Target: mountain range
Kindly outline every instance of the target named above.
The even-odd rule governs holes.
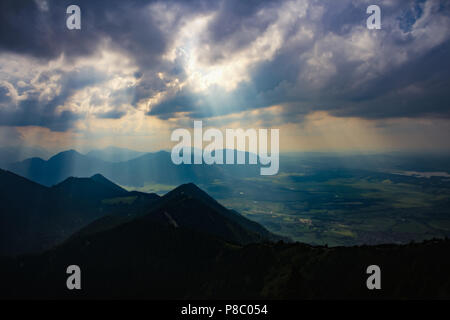
[[[43,186],[5,170],[0,170],[0,226],[1,230],[0,255],[14,254],[40,251],[48,248],[65,239],[82,227],[106,214],[105,210],[114,212],[120,210],[119,206],[112,207],[102,201],[103,199],[129,195],[128,192],[98,175],[88,178],[69,178],[61,183],[50,188]],[[149,203],[158,197],[157,195],[134,195]]]
[[[88,177],[98,173],[121,185],[139,187],[151,182],[172,185],[177,185],[190,182],[199,183],[209,183],[219,178],[224,179],[231,179],[235,177],[246,177],[259,176],[259,167],[255,165],[225,166],[212,166],[204,164],[198,165],[173,164],[170,153],[165,151],[161,151],[154,153],[148,153],[127,161],[117,162],[105,161],[91,155],[84,155],[74,150],[69,150],[57,154],[46,161],[40,158],[31,158],[8,165],[6,169],[31,180],[46,186],[52,186],[72,176],[81,177]]]
[[[61,242],[90,223],[96,220],[91,229],[106,229],[139,216],[146,220],[161,224],[166,224],[189,228],[206,233],[211,233],[230,242],[241,244],[282,238],[274,235],[258,224],[247,219],[235,211],[228,210],[193,184],[182,185],[162,197],[157,195],[125,190],[98,173],[88,178],[80,178],[70,177],[62,182],[51,187],[43,186],[8,171],[0,170],[0,203],[1,213],[0,218],[1,238],[0,255],[14,254],[41,251]]]
[[[0,298],[67,299],[143,298],[148,299],[238,299],[409,298],[450,298],[450,283],[446,273],[450,266],[450,240],[433,240],[418,244],[347,247],[325,247],[295,243],[271,233],[260,225],[223,206],[194,184],[183,184],[163,196],[138,192],[128,192],[99,174],[86,178],[70,178],[52,187],[43,186],[7,171],[0,170],[0,214],[1,237],[0,272],[3,276],[0,293]],[[373,264],[380,265],[382,272],[382,290],[369,291],[366,286],[366,267]],[[74,263],[82,269],[82,291],[66,289],[66,268]]]
[[[48,151],[38,147],[14,146],[10,146],[6,147],[0,147],[0,168],[6,168],[9,164],[17,162],[22,161],[29,158],[36,157],[46,159],[52,155]]]

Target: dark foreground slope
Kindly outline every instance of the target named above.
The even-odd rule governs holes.
[[[57,185],[50,188],[43,186],[19,176],[11,172],[0,169],[0,255],[11,255],[41,251],[52,247],[95,220],[108,214],[117,214],[125,212],[129,214],[149,207],[159,196],[152,194],[141,194],[124,190],[100,175],[96,175],[90,178],[69,178]],[[132,197],[128,200],[134,203],[126,205],[118,201],[108,203],[108,199],[119,199],[124,197]]]
[[[314,247],[302,244],[267,243],[242,246],[231,245],[210,235],[186,229],[157,224],[143,220],[138,223],[129,223],[107,231],[74,240],[41,256],[17,258],[1,261],[0,271],[4,278],[0,292],[2,298],[31,298],[35,299],[60,298],[105,298],[184,299],[188,298],[203,299],[315,299],[334,298],[339,299],[406,298],[411,299],[450,298],[450,286],[448,272],[450,265],[449,252],[450,242],[444,240],[399,246],[387,246],[336,248]],[[372,264],[380,265],[382,272],[382,291],[369,291],[366,287],[366,267]],[[73,264],[79,265],[82,271],[82,290],[70,291],[66,289],[66,267]]]
[[[224,207],[218,202],[194,184],[189,183],[181,185],[162,197],[160,201],[155,205],[143,219],[171,225],[177,228],[182,227],[210,234],[229,242],[233,243],[242,244],[255,243],[263,241],[269,241],[290,240],[271,233],[261,225],[246,218],[240,214]]]

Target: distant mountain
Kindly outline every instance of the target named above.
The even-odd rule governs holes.
[[[74,150],[71,150],[62,152],[52,157],[47,161],[37,158],[28,159],[21,162],[15,163],[9,166],[8,169],[13,172],[45,186],[52,186],[72,176],[82,177],[91,176],[96,173],[100,173],[109,168],[109,163],[105,162],[101,160],[85,156]]]
[[[48,151],[41,148],[21,146],[20,147],[16,147],[10,146],[12,147],[0,147],[0,168],[5,168],[12,163],[22,161],[29,158],[36,157],[43,158],[47,159],[51,155]]]
[[[122,162],[130,160],[136,158],[145,154],[144,152],[140,152],[124,148],[112,147],[113,146],[101,149],[92,150],[85,155],[105,161],[112,162]]]
[[[100,174],[96,174],[89,178],[79,178],[71,177],[49,188],[30,181],[13,173],[1,170],[0,179],[0,197],[2,240],[0,254],[12,254],[37,251],[47,248],[71,236],[76,232],[80,234],[88,234],[112,228],[120,224],[137,219],[151,221],[155,223],[194,230],[217,237],[228,242],[241,244],[264,241],[276,241],[284,239],[273,234],[258,224],[249,220],[238,213],[225,208],[203,191],[193,184],[182,185],[162,197],[156,195],[137,192],[129,192],[115,184]],[[64,153],[63,157],[71,156]]]
[[[148,183],[156,183],[172,185],[177,185],[189,182],[208,184],[217,179],[232,179],[259,176],[259,165],[208,165],[204,164],[196,165],[183,164],[179,165],[173,164],[170,153],[165,151],[145,154],[137,158],[127,161],[114,163],[101,160],[87,155],[83,155],[74,150],[70,150],[57,154],[46,161],[39,158],[34,158],[11,164],[7,169],[13,172],[46,186],[51,186],[61,182],[71,176],[80,177],[88,177],[98,172],[119,185],[141,187]]]
[[[108,176],[121,185],[132,186],[142,186],[149,182],[174,185],[190,182],[198,183],[203,182],[211,182],[215,179],[223,176],[220,170],[219,166],[197,165],[184,165],[186,164],[177,165],[173,164],[170,153],[165,151],[160,151],[155,153],[149,153],[135,159],[125,162],[114,164],[113,169]]]
[[[152,203],[157,195],[150,195],[132,192],[128,192],[99,175],[95,175],[91,178],[69,178],[63,182],[50,188],[38,184],[8,171],[0,170],[0,255],[6,255],[41,251],[49,248],[67,238],[84,226],[107,214],[131,212],[137,208],[146,207]],[[127,202],[118,201],[123,197],[130,197]]]

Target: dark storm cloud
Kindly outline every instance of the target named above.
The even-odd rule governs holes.
[[[206,41],[215,45],[226,44],[228,50],[235,51],[247,46],[249,42],[253,41],[255,37],[265,31],[276,18],[275,14],[267,14],[258,16],[258,12],[263,9],[267,9],[275,8],[280,5],[283,1],[271,0],[262,1],[260,0],[249,0],[245,1],[235,0],[222,1],[216,16],[208,26],[207,36]],[[217,61],[223,58],[218,50],[214,50],[214,54],[211,58],[211,62]]]
[[[171,34],[183,16],[208,10],[211,6],[208,1],[164,1],[163,5],[178,9],[170,12],[175,16],[170,25],[161,26],[160,21],[149,15],[148,5],[157,1],[133,0],[129,1],[109,0],[100,1],[80,0],[75,2],[66,0],[42,1],[2,0],[0,4],[0,52],[18,54],[38,59],[44,64],[63,55],[69,65],[75,63],[75,59],[92,55],[104,39],[109,41],[110,49],[120,51],[131,58],[140,68],[136,75],[141,78],[139,84],[128,90],[120,90],[112,95],[111,106],[119,106],[127,101],[136,104],[141,98],[147,98],[162,88],[164,84],[154,77],[155,70],[164,66],[160,59],[171,40]],[[0,102],[4,106],[0,110],[0,123],[7,125],[40,125],[56,130],[64,130],[70,127],[79,116],[70,111],[59,113],[55,112],[57,106],[62,105],[77,90],[99,82],[94,70],[90,71],[91,75],[82,81],[78,81],[79,74],[76,70],[60,81],[61,93],[49,101],[39,101],[37,93],[29,94],[27,100],[22,100],[14,105],[8,95],[8,90],[0,85]],[[81,30],[68,30],[66,26],[66,8],[73,3],[81,7]],[[104,117],[118,118],[126,113],[119,111],[112,111],[100,116]],[[94,106],[104,102],[98,97],[90,97]],[[48,81],[48,76],[44,71],[39,77],[38,82]],[[15,86],[14,90],[20,92],[21,88]],[[9,106],[4,103],[11,102]]]
[[[447,42],[420,58],[390,72],[369,83],[358,91],[342,97],[347,99],[349,107],[332,111],[337,115],[346,116],[363,116],[367,118],[410,117],[433,116],[450,117],[450,83],[449,73],[450,69],[450,43]]]
[[[266,102],[258,98],[258,93],[251,88],[246,86],[246,84],[242,84],[239,88],[230,93],[219,87],[211,88],[204,94],[192,93],[188,88],[180,91],[173,97],[158,105],[151,109],[148,114],[158,116],[165,119],[172,117],[176,112],[189,112],[192,117],[198,118],[225,115],[231,113],[237,112],[243,109],[242,106],[246,102],[246,108],[250,109],[270,105],[260,105]]]
[[[123,117],[123,116],[127,113],[122,111],[116,110],[112,110],[107,112],[101,113],[97,113],[96,116],[97,118],[104,119],[119,119]]]
[[[9,90],[5,87],[0,86],[0,104],[5,104],[10,103],[11,99],[8,95],[9,94]]]
[[[50,93],[50,97],[40,97],[40,92],[31,92],[25,100],[13,101],[9,96],[3,95],[8,99],[7,103],[0,104],[0,125],[21,126],[40,126],[49,128],[55,131],[64,131],[71,127],[75,121],[81,118],[81,115],[75,113],[69,110],[58,111],[56,107],[64,105],[67,99],[73,95],[78,90],[103,82],[106,78],[103,74],[93,72],[90,68],[86,68],[70,72],[65,72],[59,71],[53,72],[42,72],[37,82],[41,81],[45,83],[53,76],[60,76],[59,84],[61,89],[56,93]]]
[[[445,1],[425,1],[379,2],[382,9],[382,30],[367,31],[365,27],[368,2],[343,1],[323,2],[310,0],[304,16],[286,25],[285,16],[274,13],[276,6],[271,2],[247,2],[241,6],[222,5],[220,14],[209,24],[208,35],[202,42],[212,48],[203,53],[203,61],[219,62],[228,58],[232,61],[233,53],[251,46],[252,40],[264,34],[271,24],[283,24],[283,44],[270,59],[249,66],[249,79],[230,92],[219,88],[213,88],[206,92],[197,93],[185,88],[153,107],[149,114],[165,118],[175,117],[176,113],[187,112],[193,117],[206,117],[280,104],[285,106],[286,120],[296,122],[306,113],[317,110],[324,110],[336,116],[351,116],[372,119],[404,117],[449,117],[450,113],[450,72],[449,30],[450,4]],[[291,41],[296,31],[303,26],[312,30],[314,36],[295,42]]]
[[[55,109],[54,108],[55,104],[51,103],[42,105],[37,100],[28,100],[21,103],[18,110],[0,110],[0,125],[9,126],[40,126],[49,128],[54,131],[64,131],[71,127],[73,122],[79,118],[80,116],[70,111],[66,110],[58,114],[54,113]]]
[[[76,59],[94,54],[105,39],[109,41],[108,50],[121,52],[135,63],[138,69],[134,74],[136,81],[132,86],[115,90],[107,96],[95,93],[89,98],[92,106],[108,106],[107,112],[92,112],[99,118],[120,118],[126,114],[122,105],[130,104],[134,106],[161,93],[167,93],[161,102],[152,106],[148,114],[164,119],[187,113],[192,118],[219,116],[277,105],[283,106],[282,119],[287,122],[296,122],[312,111],[323,110],[337,116],[352,116],[373,119],[396,117],[449,116],[450,91],[449,86],[450,54],[449,50],[450,4],[445,0],[412,1],[377,1],[382,9],[382,30],[366,31],[365,24],[367,18],[366,9],[371,1],[244,1],[235,0],[219,1],[166,1],[162,2],[137,0],[125,1],[114,0],[90,1],[30,1],[4,0],[0,3],[0,53],[11,53],[39,59],[43,64],[64,54],[68,64],[75,63]],[[18,85],[18,79],[3,79],[9,83],[0,83],[0,125],[40,125],[56,130],[67,130],[82,116],[71,111],[57,111],[76,91],[106,81],[103,75],[90,71],[83,77],[76,68],[69,72],[62,72],[57,85],[60,89],[56,96],[45,99],[28,87],[29,83]],[[197,50],[199,62],[208,65],[232,63],[246,55],[252,56],[245,69],[236,72],[246,73],[244,79],[231,90],[216,82],[203,91],[188,84],[172,90],[167,89],[175,79],[181,83],[191,78],[181,54],[171,61],[162,58],[172,46],[179,30],[198,15],[214,13],[206,28],[198,36]],[[65,9],[72,4],[81,6],[82,30],[67,30]],[[53,81],[51,72],[42,72],[36,81],[44,83]],[[256,47],[259,51],[255,58],[254,48],[261,39],[266,40],[267,46]],[[157,11],[150,14],[148,6],[157,2]],[[271,52],[270,44],[282,43]],[[165,77],[157,76],[161,72]]]
[[[45,59],[57,58],[63,52],[66,56],[75,57],[92,53],[104,38],[108,38],[120,49],[125,51],[134,57],[140,62],[149,64],[157,62],[171,39],[171,33],[183,17],[214,9],[218,4],[206,0],[164,1],[159,3],[173,9],[170,13],[174,15],[172,23],[161,28],[160,21],[149,16],[148,5],[159,2],[152,0],[99,0],[95,1],[87,0],[42,0],[38,1],[24,0],[1,0],[0,5],[0,50],[11,52],[27,54]],[[77,4],[81,9],[81,15],[82,19],[81,30],[68,30],[66,26],[66,20],[68,16],[66,12],[67,6]],[[41,3],[47,3],[45,11],[39,3]]]
[[[0,3],[0,49],[7,51],[27,54],[45,59],[49,59],[57,57],[63,53],[68,56],[78,56],[92,53],[103,38],[109,37],[115,42],[119,43],[122,49],[141,53],[145,52],[147,58],[159,55],[165,49],[166,41],[156,25],[145,16],[145,11],[141,10],[143,5],[148,2],[138,1],[119,1],[115,0],[103,1],[92,1],[80,0],[75,2],[81,8],[82,22],[82,29],[78,31],[68,30],[66,26],[66,8],[74,1],[48,1],[48,10],[41,10],[36,1],[5,0]]]

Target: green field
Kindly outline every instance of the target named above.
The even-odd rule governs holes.
[[[407,177],[382,173],[354,173],[350,171],[345,176],[331,172],[321,173],[317,175],[289,174],[281,174],[275,177],[260,177],[243,180],[233,186],[228,182],[216,181],[213,186],[209,185],[202,186],[224,205],[229,208],[233,208],[249,218],[262,224],[272,231],[290,237],[295,240],[312,244],[345,245],[383,243],[402,243],[450,235],[450,184],[443,178],[431,179],[427,178]]]
[[[289,237],[294,240],[311,244],[336,246],[341,245],[392,243],[405,243],[438,237],[442,238],[450,235],[450,179],[445,176],[437,176],[403,175],[380,171],[373,171],[350,169],[318,169],[314,168],[298,172],[282,172],[275,176],[267,177],[259,176],[252,178],[224,180],[216,179],[211,183],[198,185],[225,206],[235,210],[247,217],[262,224],[271,231]],[[136,190],[144,192],[153,192],[162,195],[176,187],[175,185],[154,184],[149,183],[139,188],[124,187],[130,190]]]

